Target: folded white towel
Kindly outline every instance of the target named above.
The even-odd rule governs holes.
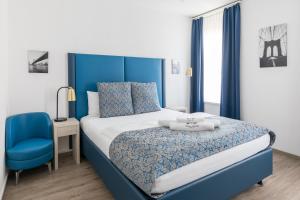
[[[170,124],[170,122],[177,122],[174,120],[159,120],[158,122],[159,126],[165,127],[169,128]]]
[[[178,122],[178,120],[159,120],[158,122],[159,126],[169,128],[172,130],[182,130],[193,131],[197,131],[214,130],[215,128],[219,128],[221,124],[220,120],[216,119],[205,119],[200,121],[198,118],[199,122],[187,122],[189,123],[182,122]]]
[[[217,119],[206,119],[205,122],[213,123],[214,124],[214,128],[219,128],[221,124],[221,121]]]
[[[192,131],[210,131],[214,130],[214,124],[210,122],[187,123],[177,122],[170,122],[169,124],[169,128],[172,130]]]
[[[185,123],[198,122],[202,122],[206,119],[203,117],[193,117],[189,115],[185,115],[187,116],[181,116],[176,118],[176,121],[179,122]]]

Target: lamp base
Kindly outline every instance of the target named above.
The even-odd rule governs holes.
[[[67,120],[67,118],[55,118],[54,121],[57,122],[62,122]]]

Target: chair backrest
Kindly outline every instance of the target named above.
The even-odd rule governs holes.
[[[27,113],[15,115],[11,116],[6,119],[6,149],[12,147],[17,143],[27,139],[34,138],[45,138],[49,139],[52,138],[52,122],[48,114],[43,112],[36,112],[32,113]]]

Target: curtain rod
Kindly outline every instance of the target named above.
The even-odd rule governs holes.
[[[223,8],[236,4],[242,2],[242,0],[237,0],[235,1],[234,1],[230,3],[228,3],[224,5],[218,7],[208,11],[192,17],[192,19],[197,19],[207,14]]]

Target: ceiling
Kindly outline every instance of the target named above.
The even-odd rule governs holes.
[[[145,6],[149,6],[154,9],[162,10],[167,12],[171,12],[183,15],[190,16],[194,16],[210,10],[226,4],[235,1],[233,0],[131,0],[135,3]]]

